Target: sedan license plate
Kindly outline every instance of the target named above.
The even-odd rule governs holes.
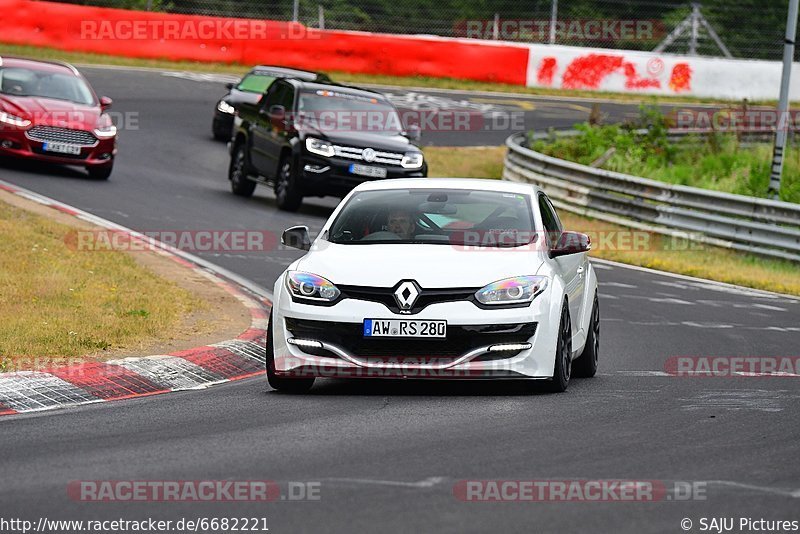
[[[380,167],[369,166],[358,164],[350,164],[349,169],[350,173],[358,175],[365,176],[373,178],[386,178],[387,174],[387,169]]]
[[[447,321],[443,320],[422,320],[378,319],[364,319],[364,337],[386,337],[409,338],[435,338],[442,339],[446,338]]]
[[[47,152],[63,153],[64,154],[80,155],[81,151],[81,147],[77,145],[55,142],[45,142],[43,145],[43,150]]]

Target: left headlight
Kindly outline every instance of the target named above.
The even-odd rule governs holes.
[[[475,294],[476,299],[482,304],[491,306],[502,305],[510,305],[530,302],[547,287],[548,279],[543,276],[521,276],[506,279],[494,282],[484,287]]]
[[[31,125],[31,121],[5,112],[0,111],[0,123],[6,124],[17,127],[24,128]]]
[[[422,167],[424,159],[422,152],[410,152],[405,154],[401,161],[401,167],[408,169],[414,169]]]
[[[217,111],[218,109],[221,113],[228,114],[234,114],[235,112],[235,108],[231,105],[224,101],[220,101],[217,106]]]
[[[112,124],[95,129],[93,132],[95,136],[101,139],[107,139],[112,138],[117,135],[117,128]]]
[[[322,302],[333,302],[340,296],[341,292],[336,286],[326,279],[315,274],[299,271],[289,271],[286,279],[288,288],[293,296],[304,300]]]

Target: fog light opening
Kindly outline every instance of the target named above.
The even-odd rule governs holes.
[[[304,171],[318,174],[326,172],[331,169],[330,167],[321,165],[313,164],[306,164],[304,167]]]
[[[505,344],[499,344],[490,346],[488,350],[490,352],[517,351],[530,349],[532,347],[531,343],[509,343]]]
[[[318,348],[323,348],[323,344],[319,341],[314,340],[293,338],[290,338],[286,340],[288,343],[299,347]]]

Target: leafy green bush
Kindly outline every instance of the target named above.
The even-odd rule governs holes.
[[[772,154],[772,147],[770,143],[742,144],[734,134],[713,133],[685,137],[673,142],[668,138],[669,120],[653,107],[642,107],[637,121],[619,125],[592,125],[585,123],[575,125],[579,136],[558,138],[552,135],[546,140],[530,140],[529,145],[532,149],[556,157],[588,165],[598,160],[613,148],[615,152],[602,163],[601,168],[671,183],[758,197],[767,197]],[[792,146],[787,150],[781,192],[781,200],[800,203],[800,148]]]

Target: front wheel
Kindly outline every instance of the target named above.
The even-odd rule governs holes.
[[[240,144],[236,148],[230,163],[229,170],[229,178],[231,185],[232,192],[239,196],[248,197],[252,196],[257,184],[247,178],[247,158],[244,145]]]
[[[273,335],[273,325],[272,312],[270,312],[267,331],[266,356],[266,372],[269,385],[275,390],[286,393],[298,394],[308,392],[315,382],[315,377],[305,378],[299,378],[283,377],[276,375],[275,370]]]
[[[588,334],[585,347],[581,355],[575,362],[574,371],[575,376],[590,378],[595,376],[598,367],[600,328],[599,301],[595,294]]]
[[[558,337],[555,358],[554,374],[548,385],[547,389],[552,392],[562,392],[566,390],[568,385],[571,374],[572,360],[572,341],[571,322],[568,307],[566,302],[564,302],[560,319]]]
[[[275,184],[276,203],[279,209],[292,212],[297,211],[302,203],[302,195],[298,189],[295,178],[295,171],[293,163],[293,159],[291,155],[285,153],[280,162],[278,174]]]
[[[112,173],[113,169],[113,164],[103,165],[104,166],[91,167],[87,168],[88,176],[93,180],[107,180]]]

